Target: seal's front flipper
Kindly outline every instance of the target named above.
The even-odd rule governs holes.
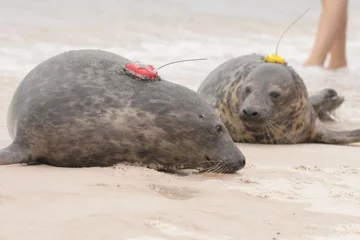
[[[333,111],[337,109],[344,101],[344,97],[343,96],[339,96],[335,90],[330,88],[328,88],[320,91],[310,96],[309,98],[314,108],[314,109],[321,121],[334,121],[334,119],[328,114]]]
[[[0,165],[6,165],[22,163],[27,163],[29,159],[29,155],[27,150],[15,143],[12,143],[12,144],[5,148],[1,150],[0,151]]]
[[[344,131],[339,131],[331,130],[325,127],[325,125],[320,122],[317,122],[314,136],[313,138],[313,142],[323,143],[330,144],[347,144],[360,142],[360,129]]]

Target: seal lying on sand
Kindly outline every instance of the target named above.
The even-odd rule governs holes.
[[[325,112],[333,110],[341,104],[343,99],[329,89],[324,90],[310,98],[304,83],[300,76],[289,66],[285,64],[272,63],[266,62],[264,56],[256,54],[250,54],[231,59],[221,64],[210,73],[202,83],[197,91],[216,111],[229,131],[234,141],[238,142],[274,144],[292,144],[310,142],[314,142],[334,144],[346,144],[360,141],[360,130],[348,131],[333,131],[326,128],[319,118]]]
[[[78,50],[60,54],[45,61],[33,69],[20,84],[14,95],[9,109],[8,124],[10,134],[14,142],[0,152],[0,165],[20,163],[42,163],[62,167],[78,167],[109,166],[122,162],[134,163],[161,171],[175,171],[181,169],[197,169],[201,171],[232,173],[244,167],[245,158],[232,140],[227,130],[212,108],[192,90],[164,80],[148,81],[137,80],[121,71],[129,60],[115,54],[99,50]]]

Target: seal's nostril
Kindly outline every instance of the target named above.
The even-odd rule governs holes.
[[[242,164],[242,166],[243,168],[246,164],[246,159],[244,158],[242,162],[241,161]]]
[[[254,118],[259,116],[259,114],[256,110],[248,109],[243,109],[243,112],[245,116],[249,117]]]
[[[257,117],[258,116],[258,112],[254,111],[251,115],[253,117]]]

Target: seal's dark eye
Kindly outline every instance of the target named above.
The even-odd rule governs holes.
[[[223,130],[221,125],[216,125],[215,130],[216,128],[217,133],[221,133],[222,131]]]
[[[199,117],[201,119],[206,117],[202,114],[200,114]]]
[[[276,92],[271,92],[270,94],[271,98],[275,99],[275,100],[279,98],[280,97],[280,93]]]
[[[251,93],[251,91],[250,87],[245,87],[245,93],[247,94]]]

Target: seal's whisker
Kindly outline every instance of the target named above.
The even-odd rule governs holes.
[[[221,165],[222,164],[218,163],[212,166],[207,169],[206,173],[217,172],[218,170],[221,166]]]
[[[268,125],[266,121],[264,125],[265,132],[264,134],[268,137],[264,139],[266,139],[266,144],[274,144],[274,141],[273,134],[270,129],[269,125]]]
[[[265,122],[264,127],[265,133],[263,134],[267,136],[265,138],[264,136],[266,144],[274,144],[274,140],[272,136],[273,134],[270,130],[268,124],[266,123]]]
[[[210,172],[221,172],[221,167],[222,169],[223,165],[219,163],[220,164],[215,165],[217,166]]]
[[[274,134],[271,130],[268,124],[266,124],[266,130],[268,134],[269,138],[270,144],[274,144],[274,140],[273,136]]]
[[[223,165],[220,170],[222,174],[223,173],[229,173],[231,169],[229,166],[225,166]]]
[[[269,133],[269,137],[270,137],[271,144],[279,144],[279,143],[276,137],[276,133],[274,127],[272,127],[271,120],[267,120],[265,124]],[[278,143],[275,143],[276,142]]]
[[[278,134],[279,134],[289,141],[290,142],[294,144],[295,144],[295,141],[294,141],[290,138],[284,133],[283,133],[278,125],[276,125],[273,127],[277,130]],[[278,141],[279,143],[277,144],[281,144],[281,141],[280,143],[278,139]],[[285,143],[285,141],[282,141],[282,143]]]
[[[262,136],[262,138],[265,144],[267,144],[266,136],[265,129],[265,125],[260,126],[261,129],[260,132]]]
[[[285,133],[283,133],[279,126],[279,125],[274,122],[270,120],[269,123],[273,128],[275,131],[276,129],[276,133],[277,133],[285,138],[289,141],[294,144],[296,144],[294,140],[293,142],[293,139],[289,138]]]
[[[252,127],[246,122],[242,122],[245,126],[250,127]]]
[[[221,173],[226,173],[227,171],[227,166],[223,165],[220,165],[218,169],[215,171]]]
[[[281,141],[275,136],[278,135],[279,135],[279,130],[277,129],[273,126],[272,125],[271,123],[268,123],[268,128],[272,136],[271,138],[272,140],[272,144],[279,144],[277,145],[281,144]]]
[[[265,122],[264,126],[263,124],[264,134],[265,144],[270,144],[272,140],[270,132],[268,128],[269,128],[267,122]],[[269,139],[269,143],[268,141],[266,137],[266,135]]]
[[[219,171],[217,170],[221,167],[218,165],[214,166],[214,168],[210,169],[209,169],[208,173],[215,173]]]
[[[215,165],[212,165],[208,167],[202,169],[201,172],[206,173],[210,172],[212,169],[216,167],[216,163]]]
[[[231,170],[229,166],[230,165],[221,165],[220,169],[219,170],[223,173],[227,173]]]
[[[228,166],[224,166],[225,170],[224,168],[225,172],[230,173],[228,172],[233,172],[233,170],[234,169],[230,168],[230,166],[226,165]]]
[[[274,126],[272,122],[269,121],[267,124],[268,124],[269,131],[271,132],[274,137],[272,139],[272,144],[279,144],[277,145],[281,144],[281,140],[280,142],[279,139],[275,136],[277,135],[281,135],[280,130]]]
[[[232,113],[238,115],[240,115],[240,111],[229,111]]]
[[[210,167],[204,170],[203,172],[206,173],[210,173],[214,171],[215,167],[216,166],[211,166],[213,167]]]

